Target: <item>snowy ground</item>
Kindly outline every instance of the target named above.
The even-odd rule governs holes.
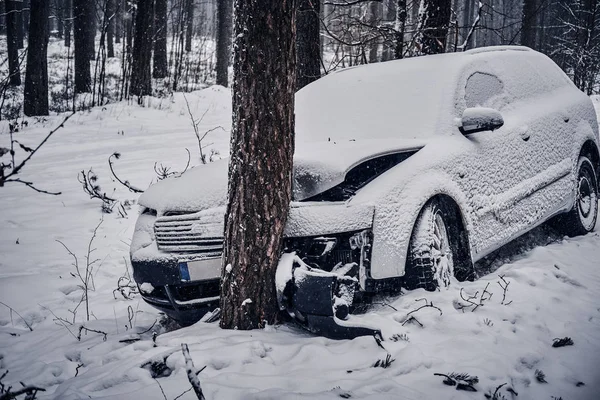
[[[181,93],[173,99],[154,99],[144,108],[124,102],[77,114],[31,159],[20,178],[33,180],[40,189],[64,192],[59,196],[47,196],[16,184],[0,188],[0,301],[15,309],[34,330],[30,332],[22,318],[0,304],[0,373],[10,370],[3,383],[19,387],[19,381],[47,388],[38,398],[173,399],[189,388],[179,344],[188,343],[196,366],[206,368],[200,375],[207,399],[386,398],[417,399],[483,399],[483,394],[506,382],[500,392],[507,399],[517,398],[506,389],[518,392],[518,399],[597,399],[600,391],[600,234],[594,233],[582,238],[564,239],[545,226],[513,244],[479,266],[481,279],[432,294],[419,290],[394,299],[380,299],[391,306],[377,305],[367,318],[384,330],[383,350],[371,336],[341,342],[313,336],[293,326],[279,326],[251,332],[221,331],[216,324],[202,323],[167,333],[158,323],[145,333],[160,316],[137,296],[130,300],[112,296],[119,277],[125,275],[128,246],[137,214],[135,204],[124,218],[115,213],[105,214],[93,246],[92,259],[100,259],[93,272],[95,289],[90,295],[91,321],[86,321],[84,305],[77,309],[74,324],[56,321],[56,316],[71,321],[81,295],[71,257],[57,240],[64,242],[83,265],[92,231],[103,216],[98,199],[88,199],[76,178],[79,171],[94,168],[103,190],[121,200],[135,200],[137,196],[112,180],[106,159],[116,150],[123,155],[114,166],[120,176],[143,189],[156,178],[153,168],[155,161],[181,171],[186,165],[188,148],[192,155],[192,165],[199,164],[198,147]],[[202,132],[221,125],[203,143],[227,155],[230,124],[229,91],[214,87],[186,95],[196,119],[209,109],[199,128]],[[55,116],[43,119],[28,119],[29,125],[14,136],[22,143],[32,147],[65,116]],[[479,377],[475,393],[454,390],[433,373],[464,372]],[[486,286],[493,295],[474,311],[461,309],[460,288],[464,295],[483,291]],[[553,349],[553,338],[571,336],[575,345]],[[0,122],[0,148],[9,144],[8,125]],[[440,308],[426,307],[412,314],[421,324],[406,321],[409,312],[426,303],[422,298]],[[394,360],[388,368],[372,366],[389,353]],[[76,337],[81,325],[108,334],[83,333],[79,342]],[[499,283],[501,274],[509,284],[505,301]],[[535,379],[535,370],[544,371],[547,384]],[[151,332],[159,333],[154,347]],[[195,399],[191,391],[180,398]]]

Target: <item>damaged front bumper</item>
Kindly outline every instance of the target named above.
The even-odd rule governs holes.
[[[280,308],[287,311],[290,316],[311,331],[333,338],[348,338],[364,335],[377,334],[376,330],[339,324],[335,321],[344,320],[364,301],[366,283],[368,279],[372,234],[370,228],[358,231],[325,236],[286,239],[286,251],[282,257],[277,271],[276,280]]]

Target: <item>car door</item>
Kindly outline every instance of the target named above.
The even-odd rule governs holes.
[[[531,178],[533,174],[527,155],[528,142],[522,139],[521,125],[514,123],[515,115],[509,106],[511,97],[507,90],[503,77],[499,77],[486,62],[473,64],[465,70],[458,89],[457,114],[461,116],[466,108],[481,107],[493,108],[500,112],[504,119],[504,125],[497,130],[472,133],[463,137],[465,151],[459,161],[460,167],[456,179],[469,199],[472,227],[470,234],[473,253],[476,258],[506,243],[520,227],[515,224],[522,216],[522,212],[517,210],[522,196],[515,188],[522,182]]]

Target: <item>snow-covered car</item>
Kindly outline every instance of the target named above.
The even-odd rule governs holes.
[[[303,324],[334,329],[352,311],[357,299],[386,290],[425,288],[432,291],[454,280],[474,279],[474,262],[554,216],[568,235],[586,234],[594,229],[597,213],[597,175],[599,171],[598,124],[592,103],[548,57],[524,47],[491,47],[456,53],[386,62],[345,69],[328,75],[300,90],[296,97],[296,140],[293,199],[285,232],[285,247],[276,277],[281,306]],[[209,309],[218,306],[224,217],[227,195],[228,160],[222,160],[192,169],[177,179],[167,179],[150,187],[138,200],[143,207],[131,245],[131,261],[144,300],[184,323],[195,321]]]

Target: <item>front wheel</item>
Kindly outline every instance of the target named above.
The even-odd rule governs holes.
[[[456,276],[459,280],[473,279],[473,270],[472,263],[468,262],[464,249],[466,242],[466,234],[457,219],[461,217],[453,210],[437,199],[433,199],[424,206],[419,215],[410,240],[404,282],[404,287],[410,290],[421,288],[432,291],[439,287],[448,286],[452,277]]]
[[[580,156],[578,163],[577,182],[575,202],[573,208],[565,214],[561,221],[561,226],[564,232],[570,236],[575,236],[587,234],[593,230],[596,224],[598,209],[598,184],[593,164],[587,156]]]

